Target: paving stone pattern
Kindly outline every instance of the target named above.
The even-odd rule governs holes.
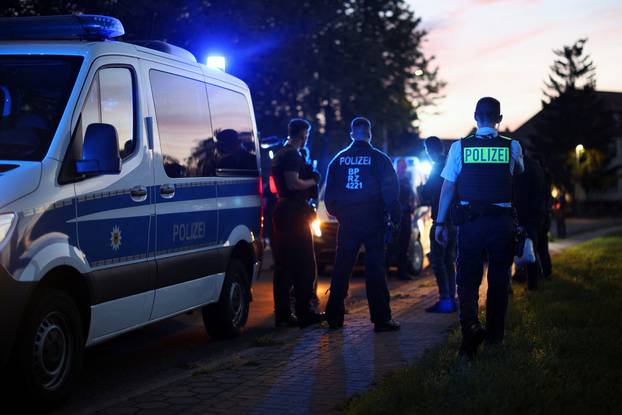
[[[392,304],[394,317],[402,323],[400,332],[374,333],[370,323],[366,304],[359,305],[346,316],[346,326],[341,330],[332,331],[325,326],[308,328],[304,330],[288,329],[278,332],[265,347],[257,347],[244,355],[232,356],[230,360],[211,366],[209,361],[198,363],[188,377],[116,403],[97,412],[103,414],[315,414],[338,413],[341,405],[348,397],[366,390],[381,377],[412,362],[426,350],[446,338],[448,329],[457,322],[457,314],[428,314],[423,310],[436,301],[437,293],[432,276],[428,276],[412,283],[409,288],[393,293]]]

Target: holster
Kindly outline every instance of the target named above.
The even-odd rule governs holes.
[[[450,217],[452,224],[456,226],[460,226],[474,219],[472,217],[472,213],[469,205],[464,205],[457,203],[452,205],[450,209]]]

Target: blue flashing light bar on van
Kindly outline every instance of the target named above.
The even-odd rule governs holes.
[[[0,40],[104,40],[122,36],[124,32],[123,24],[117,19],[109,16],[78,14],[74,15],[42,16],[22,17],[0,18]]]
[[[213,55],[207,57],[206,65],[210,68],[225,71],[226,67],[226,61],[224,56]]]

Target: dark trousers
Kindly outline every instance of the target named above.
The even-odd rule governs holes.
[[[430,230],[430,263],[435,275],[439,291],[439,296],[441,300],[445,300],[449,299],[453,301],[456,295],[456,228],[451,225],[447,225],[448,240],[445,246],[435,241],[436,224],[433,224]]]
[[[296,314],[301,321],[307,318],[312,312],[311,300],[313,292],[316,268],[313,240],[309,224],[309,216],[308,207],[303,203],[295,203],[278,201],[273,214],[272,242],[274,261],[274,280],[273,288],[276,318],[286,318],[291,313],[290,298],[290,286],[294,286]]]
[[[567,234],[565,219],[565,214],[563,213],[557,213],[556,217],[557,237],[560,238],[566,238]]]
[[[457,287],[460,305],[460,319],[463,335],[468,335],[475,324],[479,326],[478,311],[479,289],[483,275],[483,265],[486,255],[488,260],[488,288],[486,306],[486,325],[488,339],[492,341],[502,341],[504,332],[504,324],[508,300],[509,276],[514,254],[514,219],[508,214],[482,216],[458,227]]]
[[[542,221],[529,222],[525,227],[528,237],[532,240],[534,252],[536,258],[536,262],[525,265],[527,276],[527,284],[529,289],[536,289],[538,285],[538,281],[542,276],[542,267],[538,247],[540,243],[540,238],[542,223]]]
[[[402,215],[396,249],[396,257],[398,268],[398,274],[400,277],[407,276],[409,272],[409,264],[408,253],[412,232],[412,218],[410,212],[403,212]]]
[[[391,320],[390,297],[387,285],[384,261],[385,257],[384,248],[384,228],[382,224],[372,226],[368,223],[354,223],[346,224],[340,223],[338,234],[336,257],[333,276],[331,282],[330,294],[326,309],[328,321],[342,322],[345,311],[344,301],[347,294],[350,277],[361,245],[365,246],[365,268],[366,290],[372,323],[382,323]]]
[[[550,227],[550,222],[547,218],[543,223],[540,228],[539,233],[538,243],[536,247],[538,255],[540,259],[542,269],[542,273],[545,278],[550,277],[552,270],[552,266],[551,259],[549,251],[549,245],[548,234]]]

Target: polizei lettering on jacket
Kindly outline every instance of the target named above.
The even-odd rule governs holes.
[[[473,163],[509,163],[509,149],[504,147],[474,147],[470,148],[468,147],[464,149],[464,163],[472,164]]]
[[[339,159],[339,166],[362,166],[371,165],[371,156],[341,156]]]

